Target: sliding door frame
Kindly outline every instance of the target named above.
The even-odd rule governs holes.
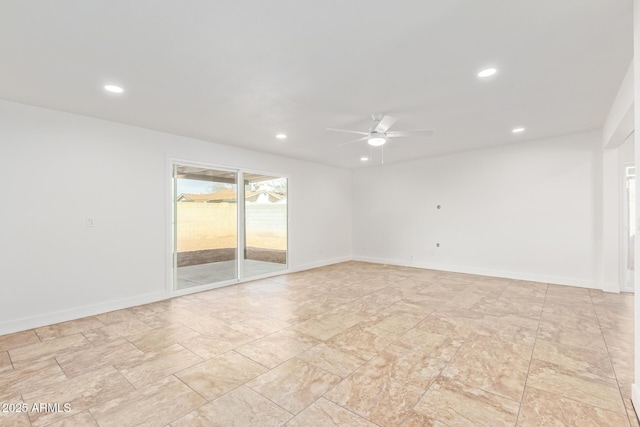
[[[282,173],[201,162],[167,157],[167,168],[166,193],[167,197],[165,214],[166,218],[166,266],[165,281],[166,291],[173,296],[177,296],[190,294],[246,282],[290,273],[291,260],[290,245],[291,237],[290,216],[291,212],[290,205],[290,197],[291,179],[289,175]],[[175,224],[176,217],[175,206],[174,169],[176,165],[199,167],[236,173],[237,179],[237,206],[236,213],[237,217],[236,272],[236,278],[214,283],[182,289],[175,289],[176,272],[175,265],[175,252],[177,235]],[[245,190],[244,177],[245,173],[265,175],[287,179],[287,212],[286,225],[287,229],[286,236],[286,268],[279,271],[246,277],[244,270],[244,255],[246,251],[245,226]]]

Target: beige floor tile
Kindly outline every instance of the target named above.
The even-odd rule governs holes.
[[[105,367],[111,366],[128,361],[132,358],[142,356],[144,353],[134,345],[124,339],[117,339],[101,346],[85,348],[72,353],[66,354],[56,357],[57,362],[68,377],[72,377]]]
[[[615,347],[629,351],[632,351],[634,348],[634,342],[633,337],[626,333],[610,332],[603,330],[604,339],[608,347]]]
[[[0,398],[0,424],[1,427],[31,427],[31,423],[29,419],[28,413],[30,409],[19,397],[12,399],[4,399]]]
[[[11,398],[51,385],[63,382],[67,379],[63,372],[54,359],[48,359],[41,362],[31,363],[19,368],[0,374],[0,401],[6,401]]]
[[[172,427],[236,427],[255,426],[274,427],[282,425],[292,418],[292,414],[245,386],[242,386],[188,414],[176,421],[171,423]]]
[[[87,331],[105,326],[105,324],[101,322],[95,317],[88,317],[66,322],[38,328],[35,331],[41,340],[45,341]]]
[[[620,391],[624,399],[631,399],[632,393],[632,386],[635,382],[635,376],[633,371],[629,371],[618,369],[615,371],[616,377]]]
[[[425,331],[435,334],[448,336],[455,339],[460,339],[464,340],[474,333],[476,325],[475,320],[464,317],[450,316],[440,313],[434,313],[416,325],[414,329]],[[485,317],[481,314],[477,314],[477,319],[481,319]]]
[[[342,331],[346,330],[352,327],[366,319],[365,316],[360,315],[351,311],[341,308],[336,308],[320,315],[315,318],[325,329],[332,330],[336,329]]]
[[[106,325],[125,322],[130,321],[134,321],[138,320],[135,315],[132,309],[124,309],[105,313],[95,316],[96,318]]]
[[[139,356],[135,356],[124,362],[118,363],[114,366],[137,388],[187,368],[203,361],[203,359],[178,344],[174,344],[161,350],[145,353]]]
[[[147,326],[153,329],[167,328],[175,325],[179,322],[171,317],[171,316],[166,314],[136,313],[136,319],[140,321]]]
[[[558,426],[575,427],[624,427],[630,425],[626,414],[614,413],[598,407],[582,403],[531,387],[526,388],[518,421],[518,427]]]
[[[556,316],[548,316],[548,319],[541,320],[537,335],[537,339],[539,339],[565,346],[582,348],[588,351],[594,351],[599,352],[606,351],[606,345],[601,331],[599,327],[590,322],[586,322],[586,327],[582,330],[572,327],[571,321],[578,318],[567,316],[563,316],[559,318]],[[566,324],[563,320],[567,320]]]
[[[90,409],[90,413],[98,424],[102,427],[139,427],[146,426],[151,427],[164,426],[203,405],[206,401],[189,387],[173,376],[169,376],[107,402]]]
[[[439,359],[448,362],[458,350],[465,340],[454,335],[454,336],[433,333],[422,328],[414,328],[403,335],[393,343],[393,347],[398,347],[427,355],[433,359]]]
[[[268,317],[294,324],[299,323],[317,316],[334,308],[333,305],[326,304],[313,300],[312,300],[301,303],[288,303],[282,306],[275,306],[274,309],[268,312]]]
[[[454,298],[459,294],[467,289],[469,285],[453,282],[445,282],[438,282],[430,284],[417,290],[415,294],[438,300],[450,300]]]
[[[375,292],[359,298],[341,307],[342,308],[364,316],[372,316],[393,304],[399,302],[402,298],[399,296],[388,296],[377,292]]]
[[[447,364],[449,356],[444,356],[442,352],[427,345],[409,349],[392,344],[385,349],[358,371],[358,374],[365,374],[371,377],[381,375],[386,378],[414,386],[424,390],[428,388],[433,381],[442,371]]]
[[[104,345],[112,341],[122,338],[126,338],[145,333],[149,333],[154,330],[135,318],[135,320],[126,320],[121,322],[111,323],[104,327],[90,330],[82,333],[88,341],[97,346]]]
[[[484,306],[486,304],[496,302],[503,291],[499,289],[494,291],[487,289],[485,285],[480,286],[472,285],[449,302],[447,306],[460,309],[473,310],[478,307]]]
[[[209,359],[218,356],[238,347],[252,341],[252,339],[230,328],[224,332],[214,333],[203,333],[198,336],[186,339],[180,341],[179,344],[183,346],[204,359]]]
[[[553,342],[538,339],[535,345],[533,357],[540,360],[564,366],[570,369],[589,372],[601,376],[613,378],[615,377],[609,355],[606,351],[592,349],[586,352],[584,348],[561,345]]]
[[[300,359],[292,359],[258,377],[246,385],[279,405],[293,414],[297,414],[340,381],[340,377],[312,365]]]
[[[486,336],[477,335],[471,337],[464,343],[443,372],[442,375],[473,387],[481,389],[518,402],[521,400],[527,376],[532,349],[528,346],[522,346]]]
[[[302,334],[303,334],[321,341],[325,341],[349,328],[333,327],[323,323],[316,318],[313,318],[295,325],[290,328]]]
[[[393,313],[403,317],[410,317],[418,319],[420,321],[425,319],[429,314],[433,313],[436,309],[442,305],[443,301],[423,298],[416,294],[412,294],[405,297],[400,301],[386,308],[383,312]]]
[[[633,294],[609,294],[603,299],[592,296],[592,301],[598,317],[612,317],[620,319],[618,320],[630,319],[632,320],[634,316],[634,298]]]
[[[3,374],[2,373],[13,369],[13,366],[10,358],[8,352],[4,351],[0,352],[0,374]]]
[[[559,297],[555,297],[547,295],[542,312],[556,314],[563,314],[568,312],[575,316],[583,317],[591,319],[597,319],[594,307],[590,300],[591,299],[572,299]]]
[[[327,340],[327,344],[333,348],[343,351],[357,357],[357,358],[367,360],[372,358],[378,352],[384,349],[398,337],[394,334],[383,329],[370,328],[366,328],[356,325],[338,334]]]
[[[298,358],[326,371],[343,378],[349,375],[365,363],[364,357],[345,351],[334,345],[330,345],[326,343],[323,343],[313,347],[297,356]]]
[[[413,412],[409,413],[399,427],[450,427],[445,424],[440,422],[441,421],[434,420],[424,415]]]
[[[483,335],[507,341],[516,344],[533,348],[539,323],[539,321],[510,314],[499,316],[485,314],[482,319],[473,320],[471,323],[474,329],[474,333],[478,335]]]
[[[537,301],[541,299],[543,303],[545,297],[546,297],[548,285],[545,283],[526,281],[512,280],[509,285],[502,294],[501,297],[533,298]]]
[[[520,317],[531,319],[540,319],[543,307],[543,302],[532,301],[531,299],[519,298],[510,298],[501,296],[499,299],[493,302],[476,305],[473,309],[480,312],[496,316],[504,316],[513,315]]]
[[[623,305],[633,307],[634,301],[634,293],[622,293],[618,294],[616,293],[604,292],[601,290],[593,289],[589,289],[589,293],[594,304],[595,305],[608,304]]]
[[[212,400],[266,372],[267,368],[233,351],[231,351],[222,355],[198,364],[175,374],[182,381],[208,400]]]
[[[83,411],[76,414],[52,424],[47,425],[47,427],[99,427],[98,425],[89,412],[90,411]]]
[[[128,337],[127,340],[143,351],[157,351],[161,349],[180,342],[186,340],[199,336],[199,333],[191,329],[181,325],[175,325],[168,327],[163,327]]]
[[[261,318],[249,317],[241,320],[239,319],[229,323],[231,328],[253,339],[257,339],[273,333],[290,327],[292,324],[272,318]]]
[[[374,316],[360,323],[360,326],[366,329],[371,328],[385,331],[394,336],[399,337],[420,323],[425,317],[417,317],[400,313],[394,313],[392,309],[387,308]]]
[[[570,300],[584,300],[591,301],[590,289],[585,288],[575,287],[569,286],[549,284],[547,288],[547,297],[555,297],[566,298]]]
[[[625,310],[621,311],[605,309],[601,306],[596,305],[595,308],[598,319],[603,330],[613,330],[633,334],[635,325],[634,322],[634,311],[629,311]]]
[[[0,336],[0,351],[5,351],[27,346],[41,342],[34,330],[30,330],[21,332]]]
[[[112,399],[132,390],[133,386],[117,371],[112,366],[87,373],[59,383],[37,390],[23,394],[24,401],[30,406],[41,403],[58,403],[60,408],[69,403],[70,412],[30,412],[29,416],[33,426],[43,426],[70,416],[75,415],[94,406]]]
[[[540,322],[540,329],[545,328],[551,330],[560,328],[571,331],[575,330],[584,333],[603,334],[597,318],[580,316],[572,313],[571,308],[568,308],[561,312],[553,312],[543,311]]]
[[[630,414],[633,373],[633,295],[607,294],[599,291],[431,270],[349,262],[208,291],[0,337],[0,401],[62,397],[78,402],[76,412],[59,421],[63,425],[166,425],[182,418],[181,425],[253,425],[286,423],[313,425],[360,424],[452,427],[462,425],[514,425],[525,353],[533,357],[525,390],[557,395],[543,408],[532,393],[520,421],[528,424],[557,422],[546,410],[557,408],[586,425],[600,413],[614,412],[613,421]],[[55,420],[58,415],[32,415],[36,425]],[[128,376],[127,387],[113,387],[114,375]],[[9,422],[29,424],[25,417]],[[50,396],[39,397],[45,389]]]
[[[627,408],[627,411],[628,417],[631,427],[640,427],[640,421],[634,409],[632,408]]]
[[[59,338],[14,349],[9,351],[11,359],[15,368],[40,361],[69,354],[84,349],[93,347],[82,334],[75,334]]]
[[[266,336],[234,349],[239,353],[269,368],[273,368],[307,350],[320,342],[320,341],[297,332],[291,329],[287,329]]]
[[[398,425],[424,393],[424,389],[412,385],[404,380],[417,378],[411,376],[411,372],[403,371],[401,363],[394,363],[398,360],[392,354],[387,354],[387,357],[379,356],[370,361],[339,384],[325,395],[326,398],[338,404],[379,425]],[[389,373],[396,373],[400,374],[395,378]]]
[[[99,427],[91,415],[88,411],[82,411],[82,412],[49,425],[46,427]]]
[[[415,406],[414,411],[431,419],[440,421],[451,427],[491,427],[514,426],[519,408],[519,404],[511,400],[458,382],[444,377],[439,377]]]
[[[533,359],[530,368],[527,385],[534,388],[556,394],[590,405],[599,407],[616,413],[625,413],[624,405],[615,379],[602,377],[583,371],[577,371],[555,364]]]
[[[179,316],[179,322],[184,325],[200,333],[205,334],[214,335],[231,334],[233,333],[238,334],[239,332],[231,328],[229,324],[223,320],[215,316],[206,315],[202,315],[195,313],[187,312],[184,316]]]
[[[288,427],[306,427],[310,426],[319,427],[345,426],[354,427],[376,427],[376,425],[365,419],[339,406],[334,403],[323,398],[320,398],[310,406],[296,416],[285,425]]]

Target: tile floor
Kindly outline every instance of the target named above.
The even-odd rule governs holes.
[[[0,402],[27,405],[28,413],[0,412],[1,426],[331,426],[580,426],[638,426],[629,398],[633,374],[633,297],[584,289],[461,274],[351,262],[224,288],[0,337]],[[33,403],[59,403],[61,411],[33,411]],[[66,402],[72,411],[62,410]]]

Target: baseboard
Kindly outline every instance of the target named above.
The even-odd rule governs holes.
[[[632,398],[631,398],[634,409],[636,416],[637,419],[638,417],[638,410],[640,410],[640,388],[635,384],[633,384],[632,387]],[[640,423],[640,418],[639,421]]]
[[[602,288],[603,292],[612,293],[618,293],[618,295],[621,291],[620,286],[617,284],[607,283],[603,283]]]
[[[297,272],[326,266],[354,260],[354,258],[350,256],[344,256],[346,257],[341,257],[329,259],[298,265],[291,268],[291,272]]]
[[[359,261],[408,267],[420,268],[451,272],[486,276],[538,282],[587,288],[594,289],[602,289],[599,285],[593,281],[568,277],[561,277],[510,271],[461,266],[438,263],[412,262],[396,259],[389,259],[358,256],[354,256],[353,259]]]
[[[0,335],[12,333],[31,329],[86,317],[154,302],[172,297],[165,292],[157,292],[114,301],[106,303],[92,305],[66,310],[54,312],[26,318],[18,319],[7,322],[0,323]]]

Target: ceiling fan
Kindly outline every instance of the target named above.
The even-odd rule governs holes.
[[[368,132],[331,128],[327,128],[327,130],[331,131],[351,133],[361,135],[363,136],[354,140],[348,141],[339,145],[342,146],[357,142],[366,140],[370,146],[377,147],[383,146],[385,144],[392,138],[413,136],[417,133],[420,133],[426,136],[432,136],[434,131],[430,129],[419,129],[404,131],[389,131],[389,128],[398,120],[390,115],[374,114],[370,117],[372,117],[374,123]]]

